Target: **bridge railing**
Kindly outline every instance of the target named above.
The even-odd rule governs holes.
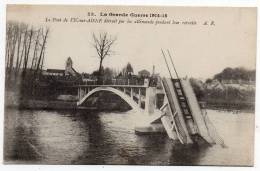
[[[84,79],[83,84],[88,85],[138,85],[143,86],[147,85],[148,87],[149,83],[149,79],[136,79],[132,78],[128,79],[121,78],[117,79],[119,78],[115,79],[101,79],[101,81],[96,80],[98,79],[89,80],[91,79],[87,80],[85,80]]]

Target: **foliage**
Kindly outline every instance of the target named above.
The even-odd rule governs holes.
[[[207,79],[206,79],[205,83],[208,84],[212,83],[213,80],[209,78]]]
[[[253,88],[240,88],[238,87],[242,85],[237,84],[238,86],[229,85],[229,84],[226,85],[222,83],[217,81],[217,82],[211,79],[208,79],[204,82],[194,78],[191,78],[190,81],[191,85],[193,88],[195,94],[199,101],[204,101],[208,103],[206,104],[225,106],[225,107],[229,107],[233,105],[241,105],[241,109],[242,108],[246,106],[249,107],[253,106],[253,105],[255,101],[255,89]],[[223,88],[217,88],[219,87],[214,88],[214,86],[209,86],[213,84],[221,84],[222,86],[221,87]],[[251,85],[246,85],[249,86],[253,86]],[[227,71],[223,72],[226,73]]]
[[[199,99],[203,98],[205,93],[203,87],[202,88],[203,83],[201,81],[194,78],[192,78],[190,80],[191,86],[192,86],[194,91],[197,98]]]
[[[220,73],[216,74],[213,78],[214,79],[216,79],[220,81],[225,80],[238,80],[251,81],[255,81],[255,70],[248,70],[242,67],[234,68],[228,68],[230,67],[226,68]]]
[[[126,66],[126,73],[133,73],[134,72],[133,69],[132,65],[128,62]]]
[[[128,62],[126,66],[122,69],[122,73],[121,71],[122,76],[127,77],[131,76],[132,75],[134,71],[132,65]]]

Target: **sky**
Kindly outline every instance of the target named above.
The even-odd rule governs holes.
[[[244,67],[248,69],[255,69],[256,49],[256,8],[219,8],[171,7],[135,7],[103,6],[16,6],[14,5],[7,8],[7,20],[19,21],[27,23],[36,27],[49,27],[50,31],[47,42],[44,68],[60,69],[64,69],[66,58],[71,57],[73,61],[73,67],[79,72],[92,72],[98,68],[99,63],[99,59],[92,45],[92,33],[98,34],[101,32],[106,32],[112,36],[116,36],[117,40],[112,48],[115,53],[104,60],[103,67],[110,67],[120,71],[129,61],[133,67],[135,73],[143,69],[152,70],[154,64],[156,72],[163,76],[170,77],[161,51],[161,49],[170,51],[179,76],[184,77],[186,76],[206,79],[211,77],[215,74],[220,72],[227,67]],[[74,17],[84,19],[88,19],[88,12],[94,12],[97,19],[113,19],[130,20],[134,21],[138,19],[160,21],[181,21],[196,22],[196,25],[174,24],[136,24],[82,23],[60,22],[46,22],[46,18],[53,19],[61,19]],[[120,17],[101,17],[100,12],[104,13],[147,14],[154,13],[167,14],[167,18]],[[214,25],[203,25],[206,21],[209,23],[214,20]]]

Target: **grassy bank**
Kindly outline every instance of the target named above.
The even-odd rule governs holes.
[[[6,91],[5,96],[5,107],[11,108],[28,109],[34,109],[38,110],[42,109],[55,110],[70,110],[87,109],[103,111],[106,110],[106,111],[113,110],[122,111],[131,110],[130,106],[119,97],[118,96],[108,92],[101,92],[97,93],[88,99],[82,108],[78,108],[77,104],[77,100],[58,100],[53,97],[49,98],[40,98],[36,99],[30,98],[22,98],[16,93],[10,91]]]

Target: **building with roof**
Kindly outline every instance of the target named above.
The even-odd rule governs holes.
[[[66,76],[72,76],[76,77],[81,75],[73,68],[73,62],[71,58],[72,57],[68,57],[68,59],[67,59],[65,64],[65,68],[64,70],[60,69],[48,69],[42,72],[44,73],[41,74],[45,75],[50,76],[61,76],[59,77]]]

